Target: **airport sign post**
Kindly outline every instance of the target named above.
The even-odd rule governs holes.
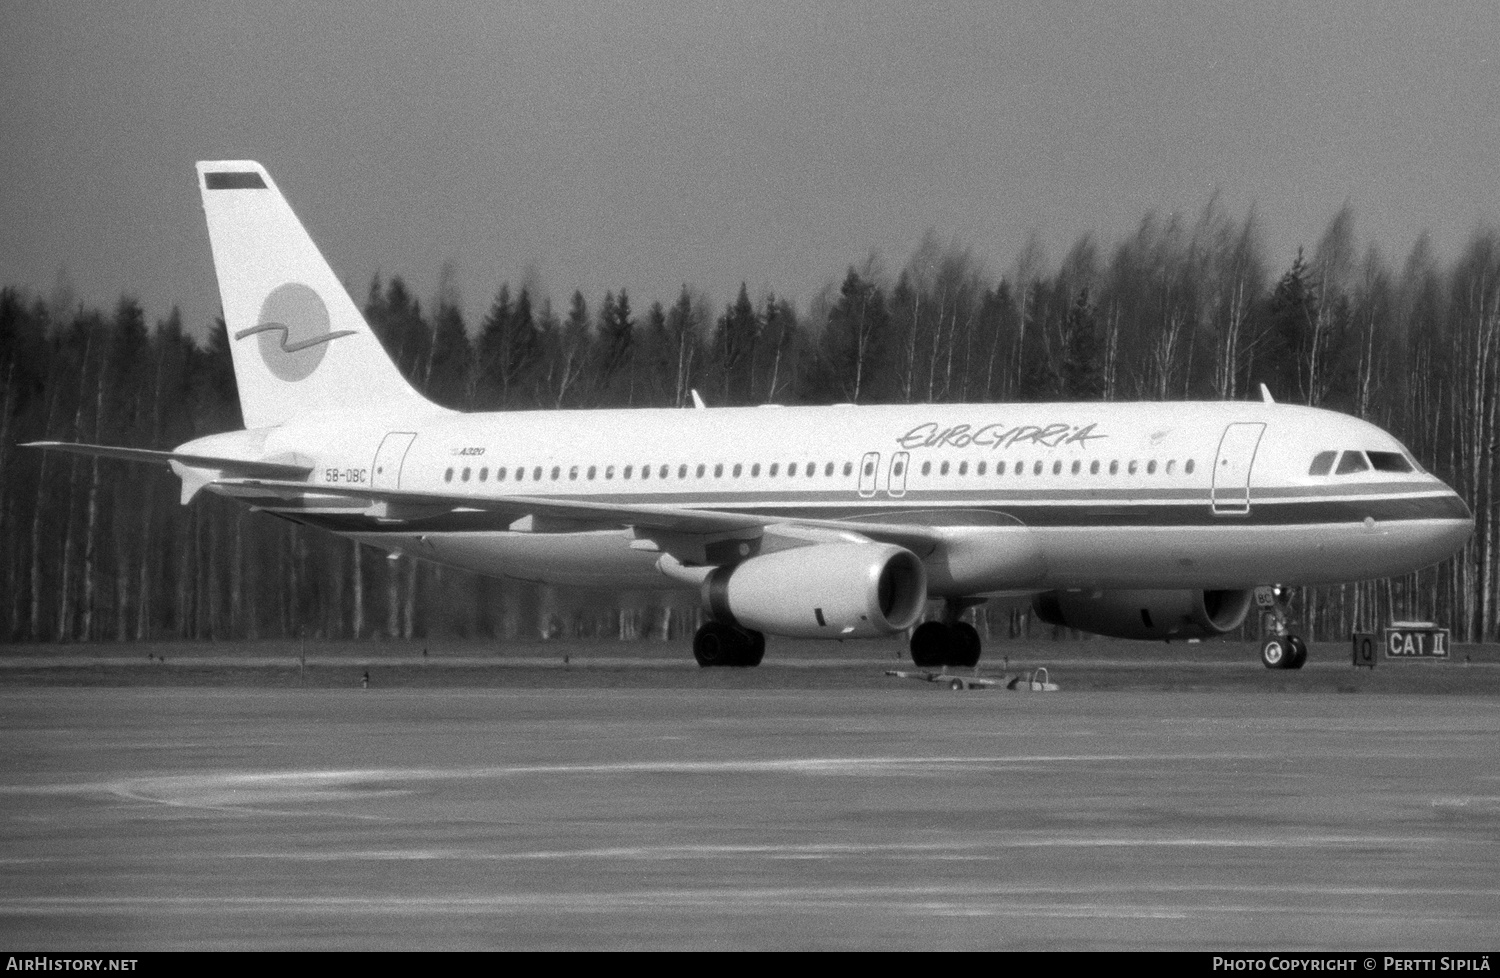
[[[1366,667],[1373,669],[1376,665],[1377,659],[1376,650],[1379,637],[1373,632],[1354,632],[1352,636],[1352,663],[1354,667]]]

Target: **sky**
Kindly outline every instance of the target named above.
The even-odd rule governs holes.
[[[0,281],[46,299],[66,279],[77,301],[107,309],[128,292],[157,320],[176,304],[193,330],[218,314],[218,296],[193,168],[196,159],[256,159],[267,167],[337,272],[361,301],[373,274],[399,275],[428,303],[450,261],[472,328],[502,283],[532,282],[562,310],[576,288],[593,304],[624,287],[638,312],[689,285],[722,307],[741,284],[790,298],[801,307],[872,253],[897,272],[927,231],[971,249],[998,278],[1034,235],[1054,266],[1085,232],[1109,249],[1150,213],[1195,215],[1214,193],[1236,217],[1255,210],[1274,272],[1315,241],[1345,202],[1354,207],[1356,236],[1397,261],[1426,233],[1440,257],[1455,255],[1477,228],[1500,218],[1500,3],[1339,0],[916,3],[510,2],[82,0],[0,3]]]

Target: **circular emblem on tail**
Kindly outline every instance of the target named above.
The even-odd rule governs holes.
[[[330,317],[326,306],[320,296],[308,285],[293,282],[280,285],[267,296],[262,306],[255,326],[238,331],[234,336],[237,341],[257,334],[260,356],[271,373],[283,381],[296,382],[311,376],[326,354],[328,342],[339,337],[353,334],[352,330],[330,331]]]

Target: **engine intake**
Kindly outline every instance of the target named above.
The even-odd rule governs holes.
[[[795,548],[754,557],[733,566],[716,568],[703,580],[702,591],[705,607],[716,620],[787,637],[820,638],[879,637],[911,627],[921,615],[927,596],[925,569],[920,559],[905,549],[889,544],[831,543]]]
[[[1034,612],[1045,622],[1112,637],[1134,639],[1202,638],[1222,634],[1240,626],[1245,619],[1253,600],[1253,590],[1120,590],[1094,595],[1079,592],[1053,591],[1038,595],[1033,601]]]

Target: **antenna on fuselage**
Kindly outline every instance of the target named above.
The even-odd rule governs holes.
[[[1260,383],[1259,386],[1262,398],[1264,403],[1275,403],[1270,391],[1265,383]]]
[[[694,409],[705,409],[706,405],[696,389],[691,389],[691,393]]]

